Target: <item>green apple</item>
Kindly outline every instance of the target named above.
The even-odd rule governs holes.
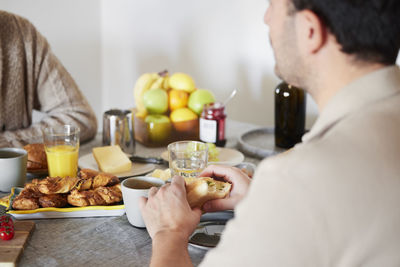
[[[152,89],[145,92],[143,96],[143,102],[146,109],[150,114],[160,114],[165,113],[168,109],[168,95],[165,90],[161,89],[162,88],[158,88],[156,89]]]
[[[166,141],[169,137],[171,133],[172,127],[171,121],[170,120],[168,116],[164,115],[155,114],[151,114],[146,116],[145,121],[147,123],[148,127],[149,137],[152,143],[159,144],[160,144]]]
[[[190,94],[190,96],[188,102],[188,107],[192,110],[199,115],[200,115],[202,111],[205,104],[207,104],[215,102],[215,98],[214,94],[210,91],[206,89],[199,89]]]

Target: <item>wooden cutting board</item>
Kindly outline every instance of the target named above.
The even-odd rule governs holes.
[[[14,221],[14,225],[15,233],[14,238],[8,241],[0,240],[0,267],[11,266],[17,266],[18,261],[24,249],[29,238],[35,227],[35,223],[32,221]]]

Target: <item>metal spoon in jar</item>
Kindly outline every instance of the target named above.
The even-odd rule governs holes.
[[[237,91],[237,89],[234,89],[228,98],[223,102],[223,106],[226,106],[229,101],[236,95]]]

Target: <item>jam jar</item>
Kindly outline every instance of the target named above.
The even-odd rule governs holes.
[[[199,125],[199,134],[200,140],[204,142],[213,143],[217,146],[224,147],[226,143],[225,134],[225,118],[226,120],[225,106],[220,102],[214,102],[216,103],[205,104],[200,118]]]

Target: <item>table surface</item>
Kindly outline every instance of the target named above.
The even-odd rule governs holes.
[[[125,215],[118,217],[103,217],[35,220],[36,228],[26,247],[20,260],[19,266],[75,266],[79,265],[98,266],[148,266],[151,258],[151,239],[145,229],[139,229],[130,225]],[[228,120],[226,125],[227,141],[226,147],[237,148],[237,142],[240,135],[248,131],[260,127],[255,125],[236,121]],[[167,148],[148,148],[136,142],[136,154],[142,156],[159,156]],[[101,146],[101,134],[99,133],[94,140],[80,146],[80,155],[91,153],[91,147]],[[207,251],[189,246],[189,252],[195,267],[199,264]],[[259,164],[259,159],[245,156],[245,161]]]

